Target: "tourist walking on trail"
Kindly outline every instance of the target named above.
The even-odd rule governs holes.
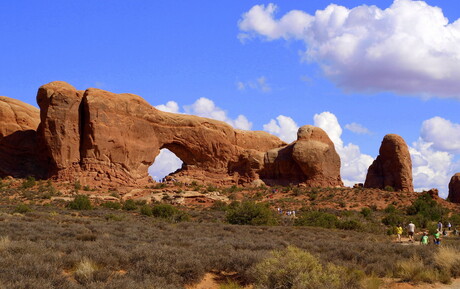
[[[401,240],[401,236],[403,233],[403,229],[401,224],[399,224],[396,228],[396,232],[398,241],[399,243],[403,242]]]
[[[437,225],[437,230],[438,232],[442,232],[443,226],[442,222],[440,220]]]
[[[450,222],[448,222],[447,227],[448,227],[448,231],[451,231],[452,226]]]
[[[411,220],[407,227],[409,239],[409,242],[413,242],[414,240],[415,226],[412,222]]]
[[[428,235],[426,232],[424,232],[422,237],[420,241],[420,244],[423,245],[428,245],[428,238],[429,240]]]
[[[434,244],[439,245],[440,245],[441,239],[440,240],[441,236],[441,235],[439,231],[435,233],[434,236]]]

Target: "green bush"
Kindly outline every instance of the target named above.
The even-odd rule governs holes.
[[[395,191],[393,187],[388,185],[384,187],[384,190],[390,192],[394,192]]]
[[[69,208],[75,210],[91,210],[92,208],[91,203],[87,195],[77,195],[74,199],[73,201],[69,202],[68,207]]]
[[[397,211],[396,207],[394,205],[390,204],[384,209],[385,214],[386,213],[390,213],[388,214],[394,213],[398,212]]]
[[[140,213],[143,215],[147,216],[151,216],[153,215],[152,208],[148,205],[143,205],[140,210]]]
[[[347,220],[339,222],[336,224],[337,228],[345,230],[352,230],[359,231],[363,229],[363,227],[362,223],[356,220]]]
[[[307,252],[295,247],[290,246],[285,249],[278,251],[272,251],[272,256],[264,260],[255,266],[254,275],[256,280],[257,288],[298,289],[309,289],[326,288],[330,289],[361,288],[360,283],[364,276],[362,272],[354,270],[348,270],[344,268],[330,264],[322,265],[317,258]]]
[[[233,202],[229,207],[227,211],[226,217],[226,221],[231,224],[248,225],[273,225],[277,224],[277,220],[273,211],[269,208],[267,204],[257,203],[250,201],[245,201],[240,203],[238,202]]]
[[[102,203],[100,206],[107,208],[112,209],[118,210],[122,208],[122,205],[118,202],[109,201]]]
[[[123,210],[132,211],[137,209],[137,206],[135,201],[131,199],[129,199],[125,201],[123,205]]]
[[[176,222],[185,221],[189,219],[189,215],[184,212],[169,204],[158,204],[152,207],[152,215],[155,217],[165,219]]]
[[[448,212],[448,210],[439,205],[436,201],[432,199],[431,195],[427,193],[422,193],[418,198],[411,206],[407,208],[407,215],[420,215],[426,218],[431,221],[438,221],[442,219]]]
[[[16,206],[14,210],[14,213],[18,213],[22,214],[32,211],[30,207],[28,205],[24,204],[20,204]]]
[[[329,213],[318,211],[311,211],[303,213],[295,220],[294,225],[299,226],[310,226],[328,228],[335,228],[339,222],[338,217],[334,215]]]
[[[383,218],[382,219],[382,223],[388,226],[395,226],[399,224],[403,223],[403,217],[397,214],[394,213],[390,213],[392,214],[389,214]]]
[[[26,178],[22,183],[21,187],[24,189],[30,188],[35,186],[36,185],[36,181],[34,177],[30,176]]]
[[[366,208],[362,208],[360,212],[362,216],[366,218],[371,216],[372,212],[373,211],[369,208],[365,207]]]

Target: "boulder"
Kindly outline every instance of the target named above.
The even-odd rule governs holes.
[[[460,173],[456,173],[456,174],[452,176],[450,181],[449,184],[449,191],[448,198],[451,202],[456,203],[460,203]]]
[[[328,187],[343,186],[340,175],[340,158],[335,149],[334,145],[326,133],[320,128],[308,125],[301,127],[298,131],[298,136],[296,141],[284,147],[273,149],[265,153],[264,162],[264,167],[261,174],[261,179],[266,183],[272,185],[305,184],[311,187]]]
[[[395,134],[389,134],[384,137],[379,151],[379,155],[369,167],[365,182],[364,187],[369,188],[376,188],[383,189],[388,186],[390,186],[397,191],[402,191],[413,192],[412,163],[408,147],[403,138]]]

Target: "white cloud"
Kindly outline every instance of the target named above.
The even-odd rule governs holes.
[[[409,149],[411,155],[413,167],[413,173],[414,187],[416,191],[428,190],[432,188],[436,188],[439,190],[440,196],[446,198],[448,194],[448,184],[452,175],[455,174],[460,167],[458,163],[454,161],[454,155],[444,151],[438,151],[434,149],[433,144],[425,141],[420,137]]]
[[[324,112],[319,114],[314,114],[314,125],[320,127],[327,133],[334,144],[337,152],[341,159],[341,176],[343,181],[346,186],[352,186],[356,183],[364,183],[367,173],[368,167],[372,164],[373,160],[371,156],[361,153],[359,146],[351,143],[344,146],[343,141],[341,138],[342,130],[337,118],[335,115],[329,112]]]
[[[150,176],[157,181],[161,180],[164,177],[180,168],[181,168],[183,162],[173,153],[167,149],[162,149],[159,154],[156,158],[152,166],[149,167],[148,171]]]
[[[450,121],[440,117],[433,117],[433,118],[426,120],[422,123],[421,134],[422,139],[426,142],[432,143],[433,150],[434,149],[454,153],[460,153],[460,124],[453,123]]]
[[[228,117],[226,112],[220,108],[216,106],[212,100],[202,97],[196,101],[192,105],[184,106],[184,109],[186,113],[218,120],[223,121],[229,124],[238,129],[251,130],[252,124],[244,115],[240,115],[234,120]]]
[[[264,92],[269,92],[271,91],[271,87],[268,82],[266,77],[265,76],[261,76],[254,81],[249,81],[245,82],[239,81],[236,84],[237,89],[241,91],[243,91],[249,89],[258,90]]]
[[[179,107],[177,102],[173,101],[169,101],[165,104],[167,105],[160,105],[154,106],[158,109],[165,112],[178,113],[179,113]]]
[[[318,63],[327,77],[345,90],[365,92],[388,91],[404,94],[412,94],[424,97],[430,96],[453,97],[460,98],[460,24],[460,19],[450,24],[440,8],[431,6],[423,1],[397,0],[388,8],[383,10],[375,6],[360,5],[352,9],[332,4],[312,15],[294,9],[278,19],[274,18],[277,8],[274,4],[253,6],[249,11],[243,14],[238,24],[241,32],[238,38],[245,40],[259,36],[265,40],[286,39],[295,39],[302,40],[306,47],[303,58]]]
[[[283,115],[279,115],[276,119],[271,119],[269,123],[263,125],[263,129],[268,132],[279,137],[279,138],[288,143],[297,140],[297,132],[299,127],[292,118]]]
[[[344,127],[354,133],[359,134],[371,134],[371,133],[367,128],[362,125],[358,123],[353,123],[355,122],[348,124],[344,125],[346,126]]]
[[[252,128],[252,123],[243,115],[238,115],[236,119],[232,119],[228,117],[227,112],[220,108],[216,106],[214,102],[207,98],[202,97],[197,100],[192,104],[183,106],[185,112],[181,112],[178,103],[174,101],[169,101],[165,104],[154,106],[158,109],[162,111],[176,113],[185,113],[218,120],[223,121],[229,124],[238,129],[249,130]]]

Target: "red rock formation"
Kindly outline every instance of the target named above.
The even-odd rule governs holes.
[[[287,184],[291,183],[295,184],[302,183],[311,187],[328,187],[343,186],[340,175],[340,158],[335,149],[334,145],[326,133],[320,128],[307,125],[299,128],[297,141],[285,147],[271,150],[265,154],[264,163],[264,169],[261,177],[266,183],[273,184]]]
[[[42,175],[43,169],[37,159],[37,147],[36,130],[40,121],[38,109],[32,106],[10,98],[0,96],[0,177],[10,176],[19,177],[23,177],[35,175]]]
[[[173,177],[191,181],[196,179],[216,183],[248,183],[261,179],[271,184],[303,183],[308,186],[340,186],[340,160],[332,143],[325,132],[318,128],[306,126],[299,129],[297,142],[287,145],[277,137],[264,132],[258,132],[237,130],[223,122],[190,115],[168,113],[157,110],[140,97],[132,94],[116,94],[97,89],[88,89],[83,92],[64,82],[53,82],[43,86],[38,90],[37,101],[40,107],[40,123],[37,132],[30,130],[33,135],[32,147],[43,162],[40,173],[45,176],[71,181],[78,179],[86,184],[106,184],[141,185],[149,182],[148,169],[162,148],[167,148],[183,161],[183,167]],[[8,125],[1,125],[2,131],[14,131],[22,127],[14,126],[12,121],[7,121]]]
[[[37,102],[40,108],[40,117],[41,121],[37,131],[41,148],[44,152],[41,154],[45,161],[49,167],[48,175],[60,177],[62,175],[72,176],[75,172],[79,170],[80,154],[80,127],[81,123],[80,116],[80,106],[82,99],[82,93],[78,91],[71,85],[61,81],[57,81],[44,85],[39,88],[37,95]]]
[[[449,200],[454,203],[460,203],[460,173],[456,173],[455,175],[451,177],[451,179],[449,183],[449,189],[448,200]]]
[[[395,134],[389,134],[384,137],[381,145],[377,159],[369,167],[364,187],[369,188],[376,188],[383,189],[388,186],[390,186],[398,191],[404,191],[413,192],[412,169],[411,159],[408,147],[403,138]]]

